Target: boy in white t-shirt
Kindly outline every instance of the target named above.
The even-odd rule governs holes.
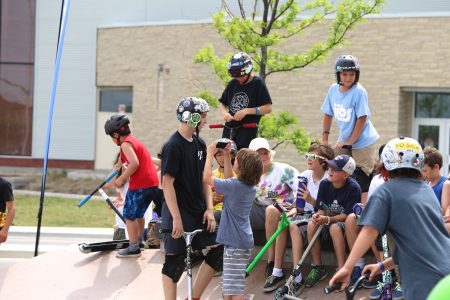
[[[332,148],[324,144],[313,143],[305,154],[307,161],[307,169],[298,176],[305,179],[307,183],[305,188],[299,187],[297,193],[297,203],[286,215],[294,219],[298,218],[300,220],[304,216],[297,214],[303,211],[313,212],[316,200],[320,182],[328,177],[328,166],[323,162],[334,158],[334,152]],[[287,240],[288,232],[284,229],[276,239],[275,260],[272,275],[267,278],[263,291],[268,292],[272,291],[284,283],[285,276],[282,267]],[[306,231],[306,226],[299,227],[294,221],[289,225],[289,232],[292,243],[292,249],[293,263],[294,267],[299,261],[303,253],[304,238],[302,234]],[[299,291],[304,282],[301,273],[295,278],[294,287],[288,290]],[[304,198],[303,205],[299,204]]]

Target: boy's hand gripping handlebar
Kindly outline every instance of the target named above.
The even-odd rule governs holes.
[[[112,179],[118,174],[120,169],[116,169],[118,170],[115,170],[103,180],[101,184],[100,184],[95,188],[93,192],[92,192],[88,195],[81,201],[79,202],[78,207],[80,207],[84,205],[93,195],[107,183]],[[127,164],[125,162],[122,166],[122,167],[126,167]]]

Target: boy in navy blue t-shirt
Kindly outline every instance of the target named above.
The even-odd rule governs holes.
[[[332,160],[327,160],[329,174],[327,179],[323,180],[320,184],[316,202],[316,211],[308,225],[307,232],[309,242],[312,239],[319,226],[325,224],[333,243],[338,263],[338,269],[344,265],[345,259],[346,242],[344,237],[345,227],[345,222],[347,215],[353,212],[353,206],[361,200],[361,190],[357,182],[351,177],[356,168],[355,161],[350,156],[344,155],[338,155]],[[320,242],[318,239],[311,250],[311,253],[314,265],[305,282],[305,287],[313,287],[329,275],[321,262],[320,249]]]

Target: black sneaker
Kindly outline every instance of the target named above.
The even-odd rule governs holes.
[[[127,248],[117,251],[116,256],[117,257],[122,258],[135,257],[139,257],[141,256],[141,252],[139,247],[136,248],[138,249],[131,251],[130,252],[130,247],[127,247]]]
[[[313,266],[305,281],[305,286],[309,288],[316,286],[321,280],[325,279],[328,275],[328,271],[322,266],[321,267],[317,266]]]
[[[299,283],[294,280],[293,280],[289,283],[287,287],[288,289],[288,294],[289,296],[293,296],[295,297],[299,296],[302,290],[302,288],[304,284],[304,280],[302,279],[303,280]]]
[[[270,262],[268,262],[265,269],[265,276],[266,280],[270,275],[271,277],[273,270],[274,266],[274,262],[272,261]]]
[[[363,280],[362,285],[363,288],[369,289],[373,289],[377,287],[378,283],[383,281],[382,279],[382,275],[380,274],[376,276],[375,277],[372,281],[370,281],[367,279]]]
[[[278,277],[274,275],[270,275],[266,280],[263,289],[264,292],[269,292],[273,291],[284,284],[285,278],[284,273],[282,277]]]

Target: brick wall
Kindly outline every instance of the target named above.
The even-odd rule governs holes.
[[[320,108],[329,86],[334,82],[333,66],[336,56],[350,53],[358,58],[362,67],[360,81],[368,91],[373,123],[381,135],[379,145],[400,134],[411,135],[412,97],[400,90],[404,87],[432,88],[450,88],[450,17],[434,17],[430,18],[375,18],[359,25],[349,35],[350,39],[346,46],[336,49],[323,64],[314,64],[295,72],[274,74],[267,77],[267,84],[273,100],[274,111],[288,110],[300,117],[301,124],[315,137],[319,137],[322,130],[322,115]],[[165,25],[98,29],[97,86],[133,85],[133,132],[146,143],[153,155],[167,138],[177,127],[174,109],[178,100],[186,96],[194,95],[200,90],[207,88],[219,95],[223,88],[211,69],[205,65],[193,63],[193,57],[201,47],[211,43],[219,55],[234,52],[221,38],[211,24]],[[301,37],[297,37],[281,47],[289,52],[305,50],[320,36],[324,36],[326,26],[312,30]],[[300,169],[305,165],[299,161],[295,149],[291,146],[278,149],[276,160],[287,162]],[[164,85],[158,108],[158,77],[157,66],[160,62],[169,70],[159,74]],[[220,130],[205,129],[201,135],[209,142],[220,136]],[[220,110],[213,110],[209,115],[209,123],[220,122]],[[335,123],[330,140],[337,138]]]

